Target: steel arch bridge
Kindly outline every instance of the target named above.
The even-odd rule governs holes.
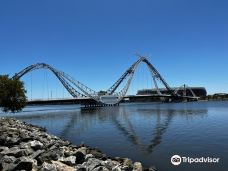
[[[174,91],[168,84],[160,74],[156,68],[148,61],[148,59],[142,56],[139,56],[139,59],[131,65],[117,81],[108,89],[104,92],[103,93],[97,92],[88,87],[79,81],[75,80],[74,78],[67,74],[63,72],[58,70],[47,64],[43,63],[38,63],[27,67],[18,73],[17,73],[11,78],[15,79],[19,79],[28,73],[38,69],[47,69],[53,73],[72,96],[73,98],[77,98],[88,97],[96,101],[97,103],[107,105],[112,105],[119,104],[121,100],[125,97],[130,86],[135,73],[140,63],[145,63],[149,70],[156,89],[157,93],[159,97],[171,97],[174,99],[184,98],[180,94],[179,96],[178,91]],[[164,86],[168,93],[169,94],[162,94],[158,86],[158,81]],[[125,80],[125,84],[126,83],[123,87],[119,92],[115,92]],[[197,99],[198,97],[197,98],[193,92],[191,97],[188,98],[193,98]]]

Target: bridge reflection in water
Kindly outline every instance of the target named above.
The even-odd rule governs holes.
[[[49,132],[69,140],[74,143],[79,144],[83,142],[92,146],[98,146],[102,149],[102,145],[109,146],[109,150],[115,150],[120,142],[123,147],[124,143],[130,145],[132,149],[136,149],[145,155],[150,155],[153,151],[162,141],[165,134],[168,130],[174,119],[180,117],[189,120],[195,117],[204,116],[207,114],[207,110],[199,109],[172,108],[176,104],[170,104],[136,105],[128,105],[126,104],[115,107],[95,108],[90,108],[86,110],[81,110],[74,108],[68,109],[67,105],[65,109],[60,106],[49,106],[52,108],[56,107],[56,109],[35,111],[31,115],[28,111],[21,114],[15,114],[14,117],[41,126],[46,127]],[[171,106],[171,108],[164,108],[164,106]]]
[[[90,130],[90,129],[94,129],[94,125],[102,123],[103,124],[107,123],[112,125],[115,130],[124,137],[126,141],[127,141],[138,149],[144,154],[150,155],[153,151],[162,141],[163,136],[168,129],[174,117],[178,115],[187,119],[190,119],[198,115],[201,116],[207,114],[207,110],[203,110],[165,109],[160,108],[154,109],[135,108],[129,110],[129,106],[127,104],[126,106],[122,105],[117,107],[96,108],[92,108],[84,110],[81,110],[80,114],[72,114],[69,119],[65,124],[59,135],[67,139],[75,139],[72,137],[79,137]],[[103,135],[96,137],[101,138],[100,142],[106,135],[103,134],[101,130],[97,130]],[[135,113],[142,115],[137,117],[135,118]],[[84,140],[80,138],[82,143]],[[106,129],[105,126],[100,126]],[[106,145],[113,145],[111,144],[103,144]],[[139,122],[143,119],[142,123]],[[145,138],[144,132],[146,134]],[[144,125],[146,121],[146,125]],[[109,132],[110,134],[113,132]]]

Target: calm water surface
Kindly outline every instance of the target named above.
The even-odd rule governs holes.
[[[211,170],[216,171],[227,171],[228,167],[228,102],[196,102],[192,103],[174,103],[166,104],[152,103],[130,104],[124,104],[118,107],[108,107],[90,110],[82,110],[76,105],[33,106],[26,107],[22,112],[14,114],[5,114],[1,113],[0,116],[11,116],[24,121],[47,128],[48,132],[64,138],[75,144],[79,144],[84,143],[93,147],[97,147],[110,156],[128,157],[135,161],[141,161],[144,166],[148,166],[155,165],[159,171],[207,171]],[[170,163],[170,159],[175,153],[181,156],[192,157],[216,157],[221,158],[219,164],[188,164],[184,163],[179,166],[174,166]]]

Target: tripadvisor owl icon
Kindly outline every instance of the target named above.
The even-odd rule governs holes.
[[[181,157],[179,155],[175,155],[171,157],[171,163],[176,166],[177,166],[181,164]]]

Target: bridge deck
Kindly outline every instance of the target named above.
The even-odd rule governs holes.
[[[89,105],[96,105],[100,104],[93,99],[89,97],[82,97],[82,98],[64,99],[49,99],[47,100],[35,99],[27,102],[27,104],[72,104]],[[167,98],[172,98],[172,96],[170,95],[159,95],[156,94],[152,95],[131,95],[125,96],[121,102],[121,103],[128,102],[147,102],[152,101],[150,102],[156,101],[160,101],[161,96],[162,97]],[[197,100],[200,98],[198,97],[193,97],[185,96],[180,98],[181,100],[186,99],[193,100]]]

